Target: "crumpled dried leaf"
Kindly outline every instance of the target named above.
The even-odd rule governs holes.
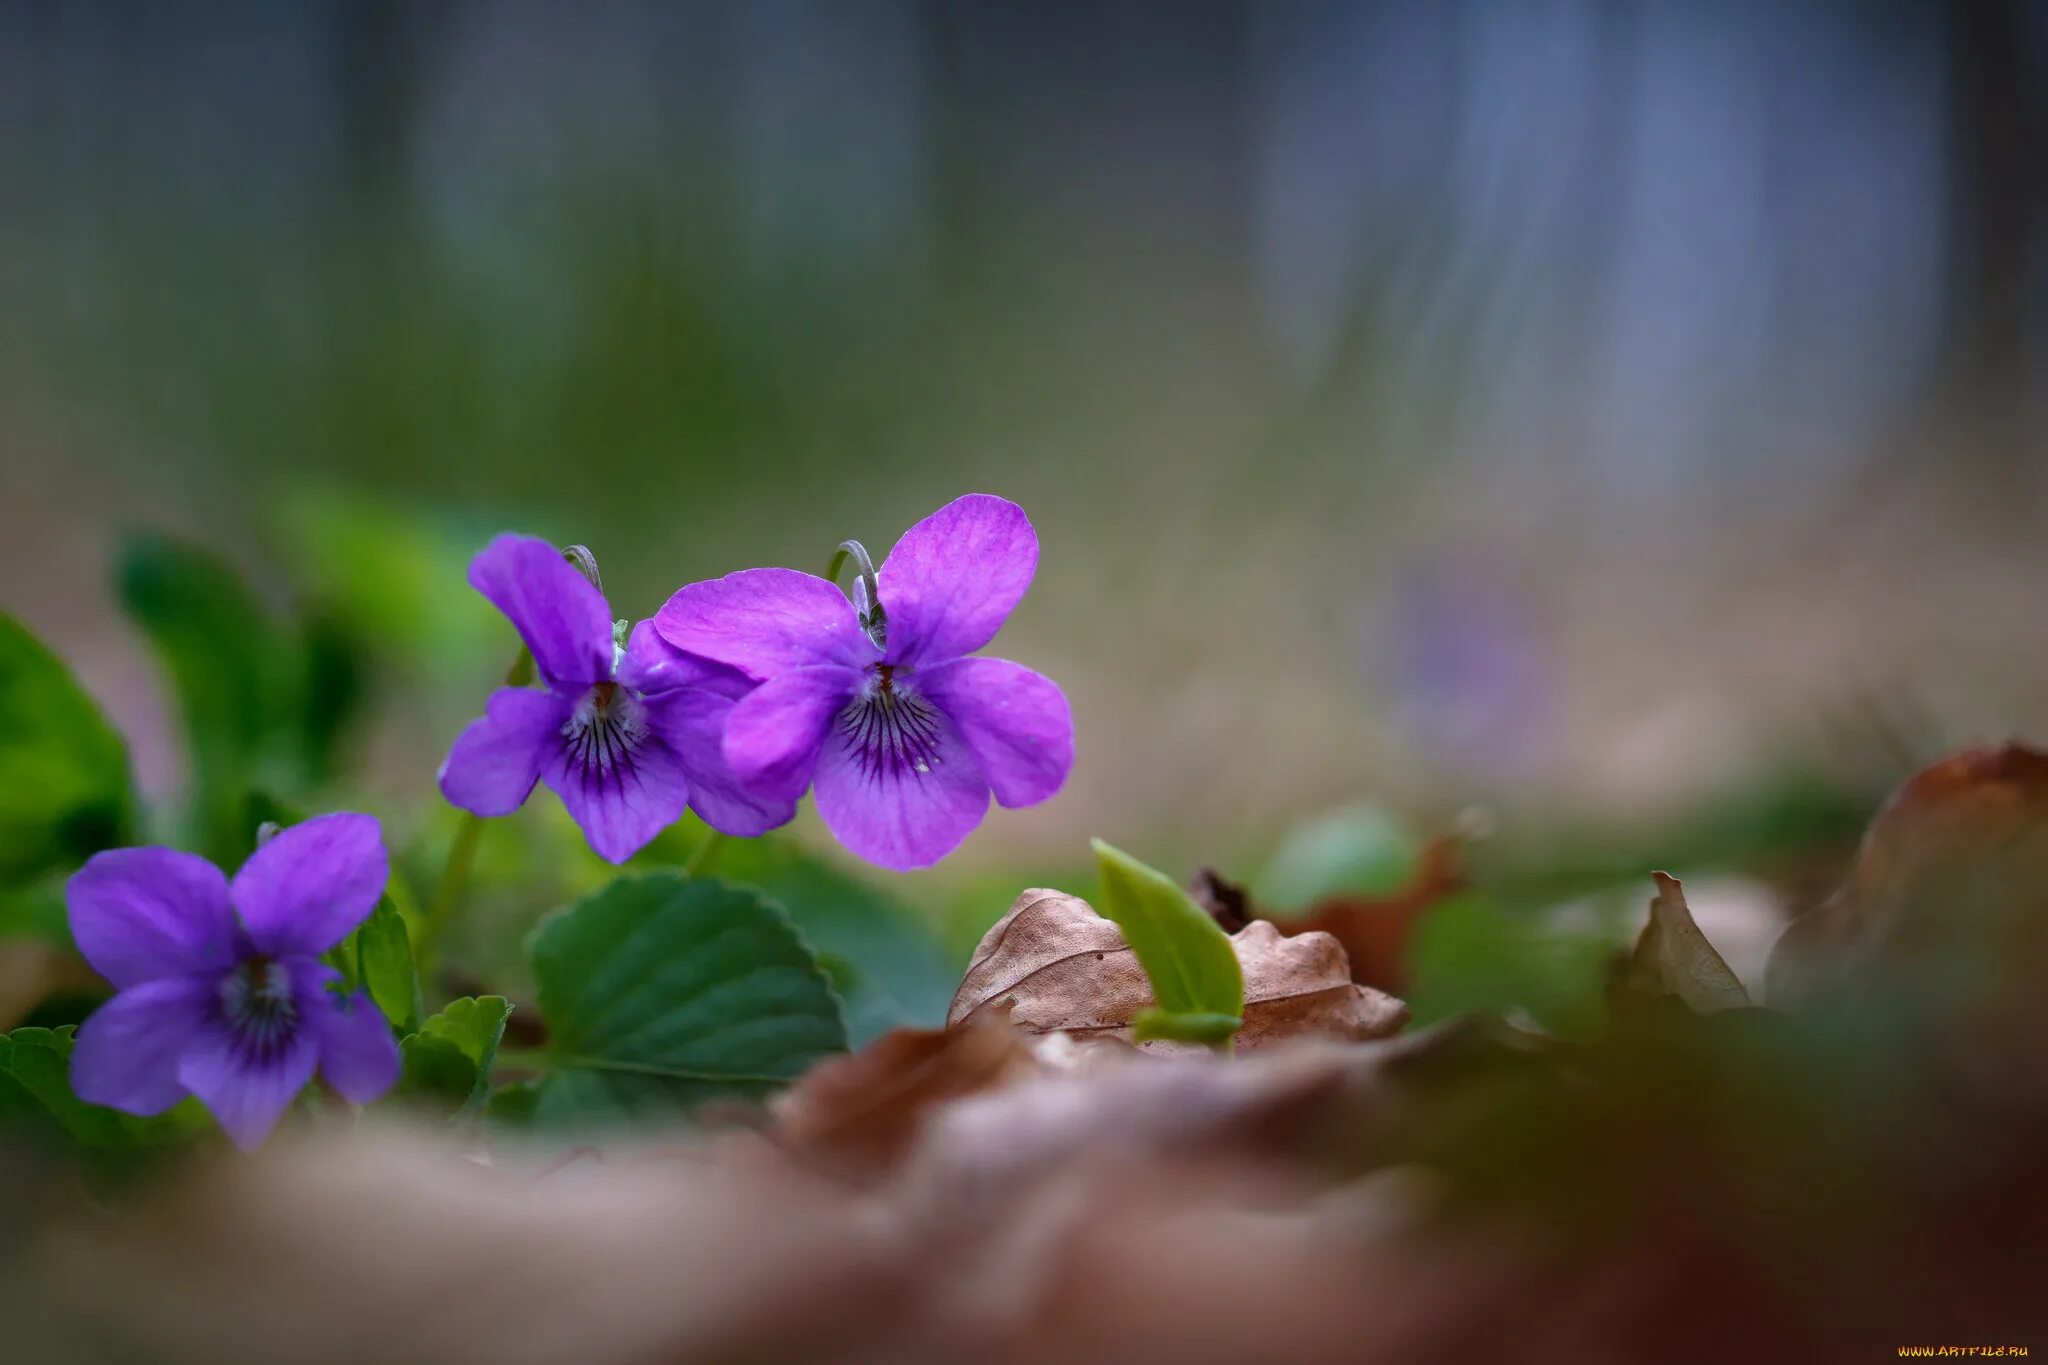
[[[1132,1018],[1155,1003],[1150,985],[1116,925],[1098,915],[1086,901],[1052,889],[1026,890],[979,944],[947,1016],[956,1025],[990,1011],[1007,1007],[1012,1024],[1029,1032],[1063,1031],[1086,1039],[1111,1038],[1129,1042]],[[1240,1050],[1255,1049],[1292,1037],[1376,1038],[1398,1031],[1408,1017],[1405,1005],[1385,993],[1354,984],[1342,946],[1327,933],[1283,934],[1271,922],[1257,921],[1230,937],[1245,976],[1245,1021],[1235,1043]],[[1193,1044],[1151,1040],[1139,1046],[1148,1053],[1181,1053],[1202,1050]]]
[[[1462,858],[1468,833],[1459,829],[1431,840],[1417,855],[1414,872],[1406,884],[1382,896],[1334,896],[1318,902],[1304,915],[1279,921],[1284,932],[1293,935],[1322,931],[1336,938],[1347,954],[1353,979],[1362,985],[1398,994],[1406,988],[1405,961],[1407,943],[1415,924],[1431,907],[1466,887]]]
[[[1625,990],[1648,996],[1673,996],[1701,1015],[1750,1005],[1746,989],[1691,916],[1680,881],[1662,872],[1653,872],[1656,888],[1649,916],[1622,973],[1621,985]]]
[[[893,1029],[857,1052],[821,1062],[769,1105],[777,1124],[772,1133],[782,1146],[849,1174],[868,1174],[892,1166],[915,1139],[929,1112],[938,1105],[1045,1071],[1028,1038],[997,1012],[988,1012],[958,1027],[934,1030]]]
[[[1990,942],[2017,932],[2039,934],[2048,917],[2048,753],[2012,742],[1962,749],[1918,771],[1899,787],[1870,825],[1848,876],[1833,896],[1789,926],[1773,953],[1766,980],[1772,1004],[1788,1003],[1822,979],[1874,957],[1907,956],[1962,939]]]

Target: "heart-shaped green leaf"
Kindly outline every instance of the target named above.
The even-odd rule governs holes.
[[[960,965],[952,961],[931,925],[886,890],[838,868],[783,838],[729,840],[718,854],[720,875],[756,888],[787,911],[793,923],[826,964],[841,997],[851,1044],[860,1047],[891,1028],[941,1026],[959,981]]]
[[[487,1097],[489,1076],[512,1006],[503,996],[458,998],[422,1023],[420,1030],[401,1041],[403,1072],[396,1098],[457,1116],[477,1111]]]
[[[539,1123],[589,1125],[667,1116],[713,1098],[762,1096],[798,1075],[821,1056],[845,1049],[847,1037],[839,1003],[814,955],[779,907],[755,891],[712,880],[660,874],[620,878],[542,924],[529,947],[541,1011],[548,1024],[547,1072],[535,1100],[534,1117]]]

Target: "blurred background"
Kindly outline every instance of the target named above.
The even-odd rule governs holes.
[[[433,766],[502,670],[511,636],[461,582],[467,555],[507,526],[594,547],[616,612],[644,618],[680,583],[762,563],[821,570],[842,537],[884,550],[905,526],[963,491],[1000,492],[1029,509],[1044,545],[1036,587],[994,648],[1058,678],[1075,704],[1081,756],[1066,793],[1034,811],[996,812],[954,860],[901,886],[931,904],[1084,866],[1085,835],[1106,835],[1163,867],[1255,870],[1289,830],[1331,808],[1372,808],[1420,835],[1484,805],[1502,869],[1746,868],[1784,842],[1839,857],[1885,788],[1960,739],[2048,733],[2048,8],[2009,3],[1671,4],[925,2],[131,4],[13,0],[0,11],[0,600],[67,658],[129,736],[145,792],[175,794],[189,776],[155,658],[117,608],[112,566],[130,532],[172,532],[225,552],[276,613],[313,611],[360,647],[362,696],[339,775],[391,809],[434,818]],[[966,913],[968,943],[1008,900],[992,892]]]

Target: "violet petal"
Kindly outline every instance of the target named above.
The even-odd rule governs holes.
[[[802,788],[783,795],[740,781],[726,762],[721,745],[734,703],[725,697],[697,689],[663,694],[646,700],[650,722],[680,758],[688,782],[690,808],[713,829],[737,837],[757,837],[792,820]]]
[[[470,563],[469,582],[508,617],[532,654],[542,679],[562,689],[588,685],[611,678],[613,657],[612,623],[605,598],[554,546],[541,539],[507,533],[497,537]]]
[[[1074,755],[1073,725],[1069,706],[1060,688],[1045,676],[1006,659],[980,657],[961,659],[919,673],[920,690],[950,716],[967,748],[972,752],[998,803],[1011,808],[1036,804],[1058,792],[1071,768]]]
[[[253,944],[265,954],[318,954],[340,942],[372,912],[387,882],[389,870],[379,822],[372,816],[348,811],[323,815],[282,830],[253,853],[234,877],[230,895]]]
[[[199,1098],[239,1148],[250,1152],[260,1146],[285,1110],[314,1075],[320,1049],[310,1029],[296,1029],[276,1049],[254,1050],[227,1028],[215,1024],[205,1028],[188,1044],[179,1062],[178,1075],[183,1086]]]
[[[636,624],[617,670],[617,680],[626,687],[650,696],[685,688],[706,690],[732,700],[754,687],[756,681],[738,669],[680,650],[662,637],[651,619]]]
[[[574,703],[551,692],[522,688],[503,688],[490,697],[485,715],[468,725],[454,743],[437,776],[441,792],[450,803],[481,817],[507,816],[522,805],[537,781],[544,756],[555,743]]]
[[[168,1109],[188,1093],[179,1078],[179,1057],[202,1031],[216,984],[207,977],[192,976],[144,982],[122,990],[92,1014],[79,1026],[70,1063],[71,1086],[80,1099],[140,1115],[155,1115]]]
[[[988,784],[949,720],[934,707],[922,710],[912,722],[879,715],[852,715],[831,727],[819,759],[814,783],[818,812],[842,846],[868,861],[900,871],[933,865],[957,847],[982,820],[989,802]]]
[[[396,1083],[401,1069],[400,1051],[383,1014],[364,991],[340,998],[321,985],[304,1006],[304,1017],[318,1044],[320,1074],[341,1095],[355,1104],[366,1104],[380,1097]]]
[[[860,628],[852,605],[837,587],[823,579],[790,569],[762,567],[684,586],[671,597],[654,619],[661,636],[680,650],[734,666],[761,680],[793,668],[829,664],[857,667],[879,660],[880,653]]]
[[[234,916],[227,880],[217,867],[197,855],[158,846],[110,850],[94,855],[66,884],[67,913],[75,943],[90,965],[118,988],[156,979],[222,969],[232,963],[239,930]]]
[[[807,787],[834,719],[862,686],[862,673],[838,665],[792,669],[755,689],[734,705],[724,733],[723,758],[739,781],[771,793],[795,798]]]
[[[690,795],[687,775],[678,756],[661,737],[650,729],[629,753],[608,763],[583,763],[566,743],[556,748],[543,762],[541,778],[559,797],[583,831],[591,848],[609,862],[622,864],[686,811]]]
[[[936,664],[965,655],[989,643],[1026,593],[1038,562],[1038,544],[1034,529],[1020,506],[987,494],[969,494],[953,501],[907,530],[877,572],[880,599],[887,616],[888,656],[891,662]]]

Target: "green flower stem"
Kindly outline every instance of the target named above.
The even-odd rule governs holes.
[[[465,812],[453,838],[432,898],[422,920],[414,952],[421,978],[429,978],[439,942],[459,908],[473,866],[484,825],[483,817]],[[505,686],[526,687],[535,679],[534,657],[523,645],[505,676]]]

